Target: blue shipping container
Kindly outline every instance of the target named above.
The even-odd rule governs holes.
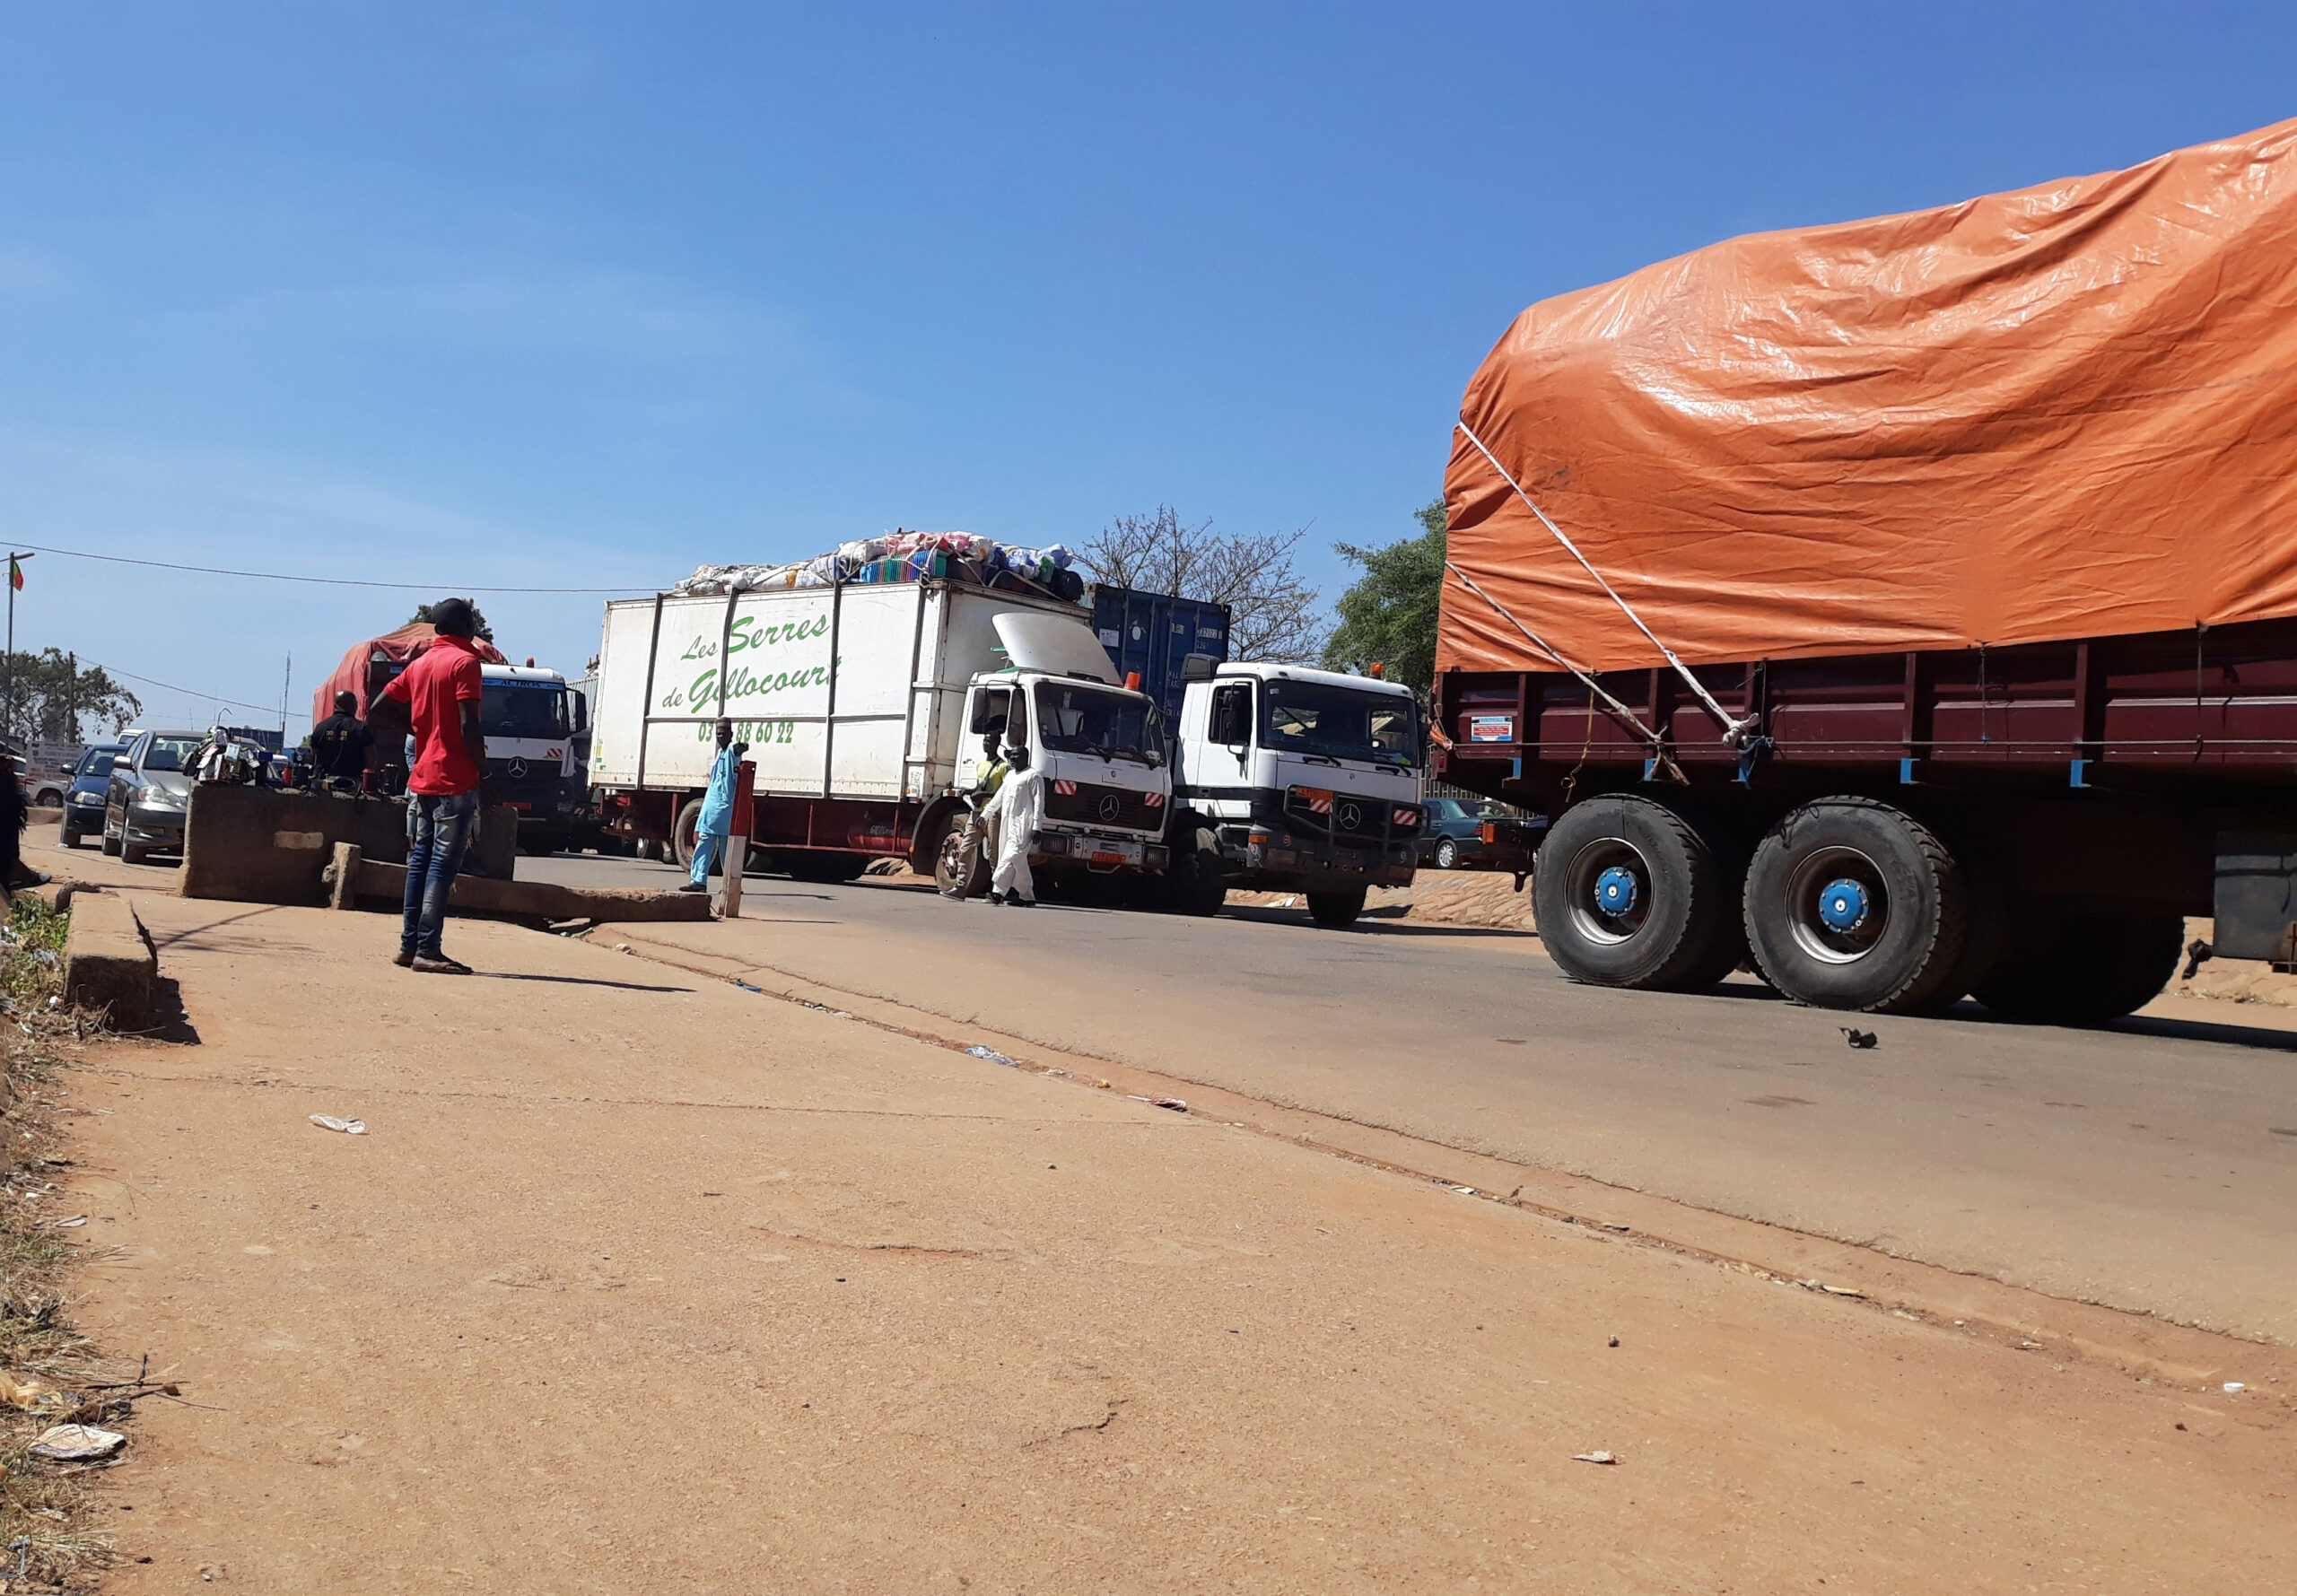
[[[1141,688],[1156,699],[1170,721],[1178,720],[1184,689],[1183,662],[1190,654],[1208,654],[1216,664],[1227,661],[1230,614],[1225,605],[1097,584],[1087,592],[1096,634],[1117,667],[1120,681],[1127,673],[1139,672]]]

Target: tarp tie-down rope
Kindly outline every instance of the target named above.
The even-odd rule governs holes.
[[[1456,424],[1518,497],[1671,666],[1701,703],[1723,726],[1723,741],[1733,747],[1740,746],[1759,727],[1760,716],[1734,717],[1728,712],[1698,678],[1656,635],[1564,532],[1542,510],[1463,418]],[[1562,658],[1544,643],[1538,645],[1560,663]],[[1476,589],[1496,609],[1500,606]],[[1527,637],[1533,634],[1515,622]]]
[[[1492,597],[1456,565],[1446,560],[1444,567],[1541,650],[1583,683],[1594,696],[1601,699],[1614,714],[1624,720],[1657,750],[1663,741],[1657,733],[1643,724],[1637,713],[1604,689],[1593,676],[1574,665]]]

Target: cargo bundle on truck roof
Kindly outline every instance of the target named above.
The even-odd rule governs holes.
[[[1435,693],[1439,773],[1466,788],[1550,812],[1536,886],[1542,936],[1568,972],[1594,982],[1678,989],[1710,983],[1744,959],[1795,999],[1880,1012],[1934,1010],[1968,993],[2016,1017],[2100,1019],[2142,1005],[2171,973],[2185,914],[2217,913],[2219,951],[2297,963],[2297,121],[2133,167],[1906,215],[1734,240],[1531,308],[1492,351],[1467,388],[1445,486],[1450,533]]]

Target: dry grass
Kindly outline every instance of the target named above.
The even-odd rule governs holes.
[[[58,1076],[91,1027],[87,1018],[62,1006],[62,948],[68,919],[23,897],[0,929],[0,1370],[49,1389],[28,1409],[0,1401],[0,1591],[87,1589],[115,1555],[108,1536],[80,1527],[92,1517],[92,1482],[109,1465],[59,1463],[32,1457],[27,1449],[40,1433],[54,1424],[74,1422],[118,1427],[144,1387],[127,1385],[69,1321],[72,1275],[87,1253],[74,1240],[79,1232],[52,1227],[66,1213],[51,1199],[69,1163],[57,1121],[62,1103]]]

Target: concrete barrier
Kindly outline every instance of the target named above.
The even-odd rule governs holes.
[[[65,954],[65,986],[67,1001],[88,1008],[109,1008],[114,1024],[127,1029],[153,1024],[153,995],[157,974],[157,955],[127,898],[115,894],[84,890],[74,894]]]
[[[457,877],[450,900],[452,908],[469,912],[554,920],[706,921],[712,918],[709,896],[635,889],[598,889],[463,876]],[[406,867],[354,857],[349,848],[339,850],[332,900],[336,907],[349,908],[343,883],[354,882],[347,895],[370,902],[380,900],[395,906],[404,903]]]
[[[188,815],[181,892],[184,896],[233,901],[318,905],[327,902],[326,872],[336,843],[353,843],[367,859],[403,863],[406,854],[405,807],[398,799],[296,792],[273,789],[202,784],[194,787]],[[517,811],[499,805],[484,812],[472,855],[479,870],[507,882],[512,876],[517,855]]]

